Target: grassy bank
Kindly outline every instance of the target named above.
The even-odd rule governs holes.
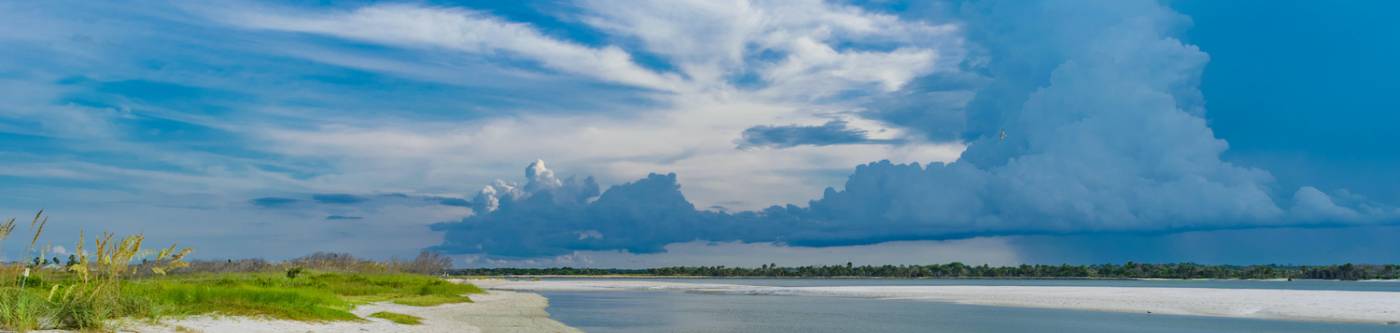
[[[320,254],[306,257],[312,259],[261,266],[256,271],[201,271],[183,260],[193,249],[175,247],[144,249],[141,234],[117,238],[112,234],[104,234],[89,243],[80,238],[67,263],[38,245],[48,221],[40,212],[29,225],[32,232],[27,250],[33,261],[0,264],[0,330],[73,329],[87,331],[110,331],[113,319],[157,320],[162,318],[207,314],[248,316],[307,321],[365,320],[349,312],[357,305],[378,302],[390,302],[414,306],[427,306],[471,301],[467,294],[483,292],[476,286],[452,283],[431,275],[408,273],[395,267],[413,267],[394,262],[378,263],[354,260],[346,255]],[[12,218],[0,224],[0,242],[4,241],[19,225]],[[395,317],[393,322],[406,321],[410,318]]]
[[[414,306],[427,306],[450,303],[471,302],[467,294],[482,292],[475,286],[448,282],[439,278],[424,275],[397,273],[372,274],[366,273],[305,272],[293,279],[283,274],[259,273],[233,273],[133,278],[107,290],[73,290],[82,284],[75,275],[47,272],[44,279],[33,273],[26,285],[0,288],[0,327],[20,331],[47,328],[106,330],[109,319],[124,318],[156,320],[165,317],[207,314],[236,315],[310,321],[362,320],[349,311],[356,305],[385,301]]]
[[[480,289],[471,285],[451,283],[436,277],[401,273],[391,274],[307,272],[296,278],[289,278],[281,274],[257,273],[205,274],[188,276],[153,278],[133,281],[124,287],[123,294],[149,299],[154,308],[165,310],[162,315],[222,314],[256,316],[297,320],[356,320],[360,319],[348,311],[356,305],[386,301],[405,305],[426,306],[453,303],[471,302],[465,294],[480,293]]]
[[[395,323],[407,325],[418,325],[422,323],[422,318],[410,315],[391,312],[383,311],[370,314],[370,317],[379,318],[389,320]]]

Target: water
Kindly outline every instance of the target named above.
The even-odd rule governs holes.
[[[1400,326],[1385,325],[1320,323],[1266,320],[981,306],[918,301],[830,297],[704,294],[671,291],[610,291],[606,292],[542,292],[550,301],[549,311],[554,319],[589,332],[1380,332],[1400,332]],[[681,280],[669,279],[665,281],[780,286],[954,285],[1037,285],[1222,288],[1400,291],[1400,283],[1375,282],[1298,281],[1103,281],[1029,280],[891,280],[759,279]]]
[[[819,286],[929,286],[952,285],[993,286],[1083,286],[1108,287],[1207,288],[1244,289],[1323,290],[1400,292],[1400,281],[1348,281],[1326,280],[1296,280],[1292,281],[1276,280],[1078,280],[1062,279],[1058,280],[1014,279],[769,279],[757,278],[667,279],[642,279],[608,279],[613,280],[661,281],[670,282],[729,284],[763,286],[800,287]],[[588,280],[560,278],[554,280]]]

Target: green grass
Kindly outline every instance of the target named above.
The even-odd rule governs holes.
[[[0,291],[0,324],[7,328],[19,331],[26,331],[40,328],[40,320],[53,311],[44,306],[46,302],[43,295],[33,292],[16,288],[6,288]]]
[[[475,286],[454,284],[432,276],[401,273],[366,273],[371,272],[427,272],[444,269],[451,261],[445,257],[425,252],[411,262],[392,261],[385,263],[356,259],[346,254],[314,254],[304,258],[315,267],[325,267],[359,273],[320,272],[306,269],[295,260],[279,264],[286,271],[273,273],[265,269],[235,270],[253,273],[190,274],[171,276],[166,275],[192,265],[184,260],[193,250],[187,247],[143,248],[144,236],[137,234],[120,237],[110,232],[92,235],[92,243],[80,230],[74,253],[65,261],[49,257],[50,246],[39,246],[48,218],[41,209],[29,224],[27,252],[34,262],[0,263],[0,331],[27,331],[52,328],[85,331],[109,331],[108,323],[115,319],[138,319],[155,320],[167,316],[214,314],[265,317],[306,321],[365,320],[349,312],[355,305],[383,301],[412,305],[431,305],[471,301],[464,294],[483,292]],[[10,236],[20,224],[12,217],[0,223],[0,243]]]
[[[349,312],[352,306],[349,302],[334,294],[326,291],[307,288],[288,288],[262,287],[247,285],[205,285],[180,282],[168,282],[150,283],[139,281],[128,286],[124,293],[146,295],[154,299],[156,303],[170,306],[174,315],[180,315],[214,313],[231,315],[262,316],[283,319],[316,321],[323,320],[355,320],[359,318]]]
[[[391,312],[383,311],[371,314],[370,317],[385,319],[398,324],[409,325],[418,325],[422,323],[422,318],[410,315]]]
[[[424,306],[451,303],[470,302],[470,298],[461,295],[483,292],[475,286],[451,283],[432,276],[405,274],[324,273],[310,272],[293,279],[286,278],[283,274],[264,273],[199,275],[139,280],[128,283],[129,292],[150,296],[159,304],[171,305],[180,314],[195,314],[214,313],[236,315],[263,316],[282,319],[317,321],[355,320],[361,319],[348,312],[354,305],[386,301],[407,305]]]
[[[76,328],[82,330],[106,330],[105,321],[116,318],[156,319],[171,316],[213,314],[262,317],[303,321],[347,321],[364,320],[349,311],[357,305],[378,302],[390,302],[414,306],[428,306],[472,301],[465,294],[482,293],[476,286],[448,282],[432,276],[408,274],[374,273],[339,273],[308,271],[293,279],[281,273],[247,273],[179,275],[129,279],[116,284],[80,284],[74,275],[49,271],[43,279],[31,278],[22,286],[0,287],[0,329],[24,331],[49,328]],[[384,318],[397,322],[406,318]]]
[[[397,298],[392,300],[393,303],[412,306],[432,306],[444,304],[472,302],[469,297],[457,295],[416,295]]]

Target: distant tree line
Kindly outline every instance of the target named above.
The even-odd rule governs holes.
[[[450,270],[448,274],[455,275],[480,276],[589,276],[612,275],[657,275],[650,269],[631,269],[597,268],[554,267],[556,268],[467,268]]]
[[[189,261],[189,266],[180,270],[180,274],[193,273],[235,273],[258,272],[286,272],[306,269],[335,272],[376,273],[412,273],[434,275],[446,273],[452,266],[451,258],[439,253],[424,251],[411,260],[390,259],[386,260],[374,260],[356,257],[347,253],[317,252],[312,254],[283,261],[270,261],[258,258],[250,259],[196,260]]]
[[[630,275],[724,277],[790,277],[813,278],[867,277],[892,278],[999,278],[1130,279],[1149,278],[1172,279],[1326,279],[1343,280],[1400,279],[1400,265],[1373,265],[1351,264],[1315,266],[1266,265],[1206,265],[1190,263],[1176,263],[1158,264],[1128,262],[1123,264],[1065,265],[974,266],[956,262],[946,264],[910,265],[855,266],[848,262],[843,265],[782,267],[775,264],[766,264],[759,267],[695,266],[664,267],[645,269],[610,269],[562,267],[558,268],[480,268],[454,269],[449,272],[455,275],[499,276],[528,276],[551,275],[571,276],[586,275]]]
[[[281,272],[295,268],[340,272],[375,273],[411,273],[436,275],[448,272],[452,266],[451,258],[436,252],[423,251],[411,260],[392,259],[384,260],[375,260],[356,257],[348,253],[318,252],[303,256],[282,261],[269,261],[262,258],[206,260],[187,260],[189,265],[180,269],[176,274],[203,273]],[[78,264],[77,255],[69,254],[66,260],[57,256],[51,258],[38,256],[31,257],[28,262],[15,262],[31,268],[67,268]],[[160,264],[145,259],[129,264],[135,268],[132,273],[139,276],[152,274],[148,268]]]

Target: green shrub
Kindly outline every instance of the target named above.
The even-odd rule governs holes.
[[[289,269],[288,269],[285,274],[288,279],[294,279],[300,275],[304,270],[303,268],[299,267],[294,267]]]

